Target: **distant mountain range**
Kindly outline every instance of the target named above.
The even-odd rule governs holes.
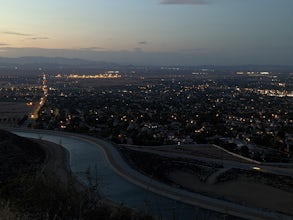
[[[23,57],[15,58],[0,57],[0,69],[9,69],[17,67],[23,69],[34,69],[38,68],[55,69],[65,69],[69,68],[80,69],[98,69],[121,68],[137,68],[137,66],[131,64],[127,65],[119,64],[112,62],[96,61],[80,59],[75,58],[55,57],[28,56],[27,56]],[[200,65],[196,66],[179,66],[183,69],[198,69],[212,69],[222,71],[277,71],[293,71],[293,65],[288,66],[280,65],[225,65]],[[157,68],[161,66],[148,66],[151,68]]]
[[[79,59],[72,58],[56,57],[47,57],[29,56],[25,56],[27,57],[12,58],[0,57],[0,65],[12,65],[10,64],[17,65],[53,65],[74,66],[117,66],[117,64],[109,62],[98,61],[94,61]]]

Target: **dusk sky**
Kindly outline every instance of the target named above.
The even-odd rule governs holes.
[[[226,65],[249,64],[270,64],[293,65],[293,0],[49,0],[0,0],[0,57],[41,56],[57,56],[123,63],[138,64],[173,65],[196,65],[205,64]]]

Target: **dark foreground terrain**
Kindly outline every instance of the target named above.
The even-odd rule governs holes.
[[[25,173],[28,175],[35,173],[44,161],[45,157],[45,153],[43,149],[36,143],[28,139],[23,138],[6,131],[0,129],[0,184],[2,185],[6,182],[12,179],[16,176]]]
[[[131,219],[135,220],[152,219],[149,215],[136,212],[127,208],[118,205],[114,205],[100,198],[97,191],[97,187],[98,183],[93,183],[87,188],[81,187],[71,175],[64,161],[66,161],[66,155],[63,148],[54,144],[38,140],[34,141],[24,138],[18,136],[0,129],[0,220],[14,220],[19,219],[23,220],[34,219],[101,219],[99,220],[108,219]],[[57,164],[56,160],[62,160],[57,163],[65,165],[57,170],[49,169],[52,166]],[[59,155],[54,156],[52,152]]]

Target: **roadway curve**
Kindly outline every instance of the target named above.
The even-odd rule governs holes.
[[[145,149],[140,146],[131,146],[127,145],[128,148],[133,150],[142,152],[153,153],[163,156],[171,158],[186,158],[209,162],[221,164],[225,169],[236,168],[247,170],[251,170],[252,169],[257,170],[260,172],[268,173],[277,175],[281,175],[293,177],[293,168],[289,165],[291,164],[286,164],[287,166],[282,167],[278,167],[277,164],[263,163],[256,161],[240,156],[241,159],[243,159],[247,160],[247,163],[218,159],[209,158],[201,157],[196,156],[187,154],[184,153],[180,154],[173,152],[171,152],[161,151],[154,148],[152,149]],[[233,155],[238,157],[239,155],[232,153]],[[222,170],[219,174],[223,172]]]
[[[183,203],[211,210],[229,215],[235,216],[248,219],[263,220],[293,220],[293,216],[288,215],[265,210],[262,210],[233,203],[193,193],[164,184],[145,176],[133,169],[124,161],[119,153],[111,143],[95,138],[78,134],[67,133],[61,132],[41,130],[13,129],[9,129],[10,131],[17,132],[23,132],[61,136],[78,138],[103,150],[103,152],[112,168],[115,172],[129,181],[143,188],[168,198],[174,199]]]

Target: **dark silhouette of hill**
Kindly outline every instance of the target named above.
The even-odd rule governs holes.
[[[11,58],[0,57],[0,74],[18,74],[22,75],[29,74],[39,74],[45,72],[60,72],[64,73],[81,72],[85,71],[88,72],[104,72],[109,69],[124,68],[120,65],[115,63],[110,62],[96,61],[89,60],[68,58],[60,57],[43,57],[35,56],[37,57],[25,56],[27,57]]]
[[[47,171],[44,167],[51,163],[56,165],[56,159],[65,162],[66,158],[61,157],[55,154],[61,153],[59,145],[55,145],[49,142],[39,140],[33,141],[29,139],[21,137],[7,131],[0,129],[0,220],[8,219],[13,220],[21,219],[25,220],[34,219],[54,219],[58,220],[69,219],[67,220],[80,219],[120,220],[122,219],[145,220],[150,220],[154,219],[149,215],[144,213],[139,213],[128,208],[110,203],[106,200],[102,200],[98,193],[98,187],[93,183],[86,187],[76,187],[74,176],[63,177],[68,179],[64,182],[56,170]],[[56,147],[60,150],[48,150]],[[61,169],[66,169],[65,163]],[[71,171],[67,171],[69,176]]]
[[[31,173],[35,172],[40,165],[41,165],[45,158],[45,153],[43,149],[36,143],[28,139],[20,137],[16,135],[4,130],[0,130],[0,183],[2,183],[13,177],[21,173]]]
[[[110,62],[96,61],[80,59],[75,58],[53,57],[30,56],[29,56],[25,56],[27,57],[12,58],[0,57],[0,64],[2,67],[5,66],[17,65],[24,66],[39,67],[55,65],[65,67],[106,67],[117,66],[117,64]]]
[[[77,58],[55,57],[33,56],[23,56],[25,57],[12,58],[4,57],[0,57],[0,70],[6,70],[12,68],[15,70],[15,66],[23,70],[28,69],[40,68],[44,68],[53,69],[51,68],[60,69],[68,68],[83,69],[94,68],[99,69],[118,68],[136,68],[140,67],[130,64],[121,64],[113,62],[102,61],[81,59]],[[293,66],[291,65],[282,65],[262,64],[258,65],[254,64],[247,64],[243,65],[206,65],[184,66],[179,66],[183,69],[192,69],[190,70],[199,69],[206,69],[220,71],[269,71],[291,71]],[[151,67],[160,67],[160,65],[154,65]]]

